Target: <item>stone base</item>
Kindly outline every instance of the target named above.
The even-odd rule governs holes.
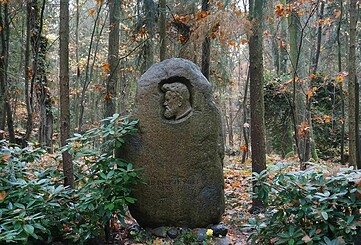
[[[206,228],[194,228],[192,229],[184,227],[169,227],[165,226],[154,228],[147,228],[143,229],[137,224],[128,227],[128,233],[130,238],[136,240],[146,240],[163,239],[166,241],[182,242],[186,244],[193,243],[197,243],[205,241],[210,242],[209,244],[213,244],[224,245],[232,244],[231,239],[227,236],[228,228],[221,223],[215,225],[211,225]]]

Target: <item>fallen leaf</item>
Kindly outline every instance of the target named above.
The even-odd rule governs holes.
[[[312,242],[312,238],[311,238],[307,235],[303,237],[302,240],[303,241],[306,243],[310,242],[311,240]]]
[[[1,191],[3,192],[0,192],[0,201],[3,201],[6,197],[7,195],[5,191]]]

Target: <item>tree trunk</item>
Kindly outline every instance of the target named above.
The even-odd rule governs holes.
[[[144,61],[142,67],[142,71],[145,72],[154,62],[154,40],[153,42],[154,34],[154,28],[155,16],[156,10],[154,0],[143,0],[143,10],[145,14],[145,22],[147,30],[148,35],[148,39],[145,42],[143,49],[144,57]]]
[[[288,27],[287,24],[287,20],[286,18],[282,18],[281,20],[281,24],[280,45],[280,74],[287,74],[287,66],[288,54],[287,47],[286,43],[287,43],[286,39],[287,39],[286,35]],[[285,5],[286,1],[287,0],[281,0],[281,3]]]
[[[121,5],[120,7],[121,2],[118,0],[110,0],[109,3],[110,29],[109,33],[108,46],[108,62],[110,66],[110,74],[107,80],[106,86],[105,107],[105,117],[112,116],[116,111],[116,106],[115,102],[116,94],[115,89],[117,86],[117,82],[119,79],[119,56],[120,34],[119,28],[120,24],[120,11]]]
[[[229,113],[228,133],[229,139],[229,144],[233,151],[234,142],[233,139],[234,138],[233,133],[233,115],[234,117],[233,113],[232,104],[232,99],[230,95],[228,99]]]
[[[2,92],[3,90],[2,98],[1,110],[3,110],[3,115],[1,119],[0,126],[5,127],[5,117],[8,128],[9,134],[9,140],[11,143],[15,143],[15,136],[12,115],[8,87],[8,63],[9,51],[10,27],[8,7],[8,2],[3,2],[0,7],[0,25],[3,29],[0,34],[1,36],[1,49],[0,70],[0,85]]]
[[[345,146],[345,105],[344,100],[345,102],[343,88],[343,83],[341,83],[341,88],[340,86],[341,94],[341,115],[342,119],[341,134],[341,157],[340,155],[341,160],[341,164],[345,164],[344,144]],[[341,61],[342,56],[341,43],[340,34],[342,21],[343,13],[343,0],[340,0],[340,11],[341,11],[338,22],[337,31],[337,58],[338,72],[340,73],[342,70],[342,59]]]
[[[278,28],[276,31],[276,25],[275,21],[271,20],[273,21],[269,21],[269,25],[270,31],[273,36],[272,37],[271,43],[272,49],[273,67],[275,71],[275,72],[278,76],[280,73],[280,57],[279,46],[277,42],[276,35],[277,37]],[[267,10],[267,15],[271,16],[273,15],[274,7],[273,9],[274,3],[274,1],[272,0],[273,1],[269,1],[268,6],[266,6]]]
[[[318,159],[315,147],[313,132],[311,112],[311,99],[306,96],[307,107],[305,112],[306,114],[306,119],[308,123],[309,128],[309,132],[306,136],[305,141],[305,151],[303,157],[303,161],[307,161],[310,157],[310,156],[312,152],[312,157],[316,160]],[[321,20],[323,20],[324,11],[325,3],[321,2],[319,14],[317,19],[319,20],[317,31],[316,48],[315,53],[312,59],[312,63],[311,72],[312,74],[316,74],[317,72],[320,54],[321,50],[322,30],[322,24]],[[312,78],[311,83],[309,87],[313,87],[314,82],[314,78]],[[304,164],[301,164],[302,168],[305,168]]]
[[[242,158],[241,163],[244,164],[246,160],[248,154],[249,144],[249,127],[246,125],[248,124],[247,117],[247,111],[248,111],[247,107],[247,103],[248,87],[250,80],[250,74],[248,70],[247,75],[247,77],[245,86],[244,91],[244,96],[242,105],[243,111],[243,117],[242,130],[244,141],[244,146],[245,147],[241,148],[242,152]]]
[[[6,89],[5,70],[5,64],[4,59],[0,59],[0,131],[4,131],[5,130],[6,118],[6,114],[5,99]],[[0,41],[1,47],[1,54],[6,53],[6,46],[5,37],[3,37],[4,33],[1,33],[1,43]],[[0,6],[0,25],[3,26],[3,21],[2,6]],[[0,132],[0,140],[3,139],[4,132]]]
[[[208,79],[209,79],[210,71],[210,37],[207,35],[204,40],[202,44],[202,57],[201,70],[203,75]],[[209,4],[209,0],[202,0],[202,6],[201,10],[204,12],[208,11],[210,7]]]
[[[302,163],[305,159],[305,143],[308,137],[306,134],[302,136],[298,133],[305,118],[304,91],[305,91],[302,85],[298,79],[303,75],[299,66],[302,61],[301,49],[302,47],[302,39],[301,26],[299,18],[296,11],[292,10],[288,18],[289,27],[288,28],[289,32],[290,54],[290,58],[292,69],[293,96],[292,102],[292,120],[293,122],[295,143],[298,156],[301,162],[301,169],[303,165]],[[293,1],[287,0],[287,4]]]
[[[50,152],[51,152],[52,143],[53,125],[52,105],[51,100],[50,91],[48,87],[48,81],[46,75],[47,62],[46,61],[46,56],[48,44],[48,40],[42,34],[44,13],[45,9],[45,0],[42,1],[41,8],[39,8],[38,0],[33,0],[32,2],[30,16],[30,27],[31,31],[30,38],[31,45],[33,52],[33,63],[32,68],[31,83],[35,85],[35,91],[39,108],[39,126],[38,139],[40,144]],[[31,132],[32,128],[31,126],[26,132]],[[26,142],[22,143],[26,145]]]
[[[59,32],[60,48],[59,52],[60,66],[59,76],[60,90],[60,145],[65,146],[70,134],[70,116],[69,93],[69,0],[60,0],[60,27]],[[63,170],[65,178],[64,181],[64,185],[74,188],[74,181],[73,166],[71,156],[66,150],[62,154],[63,166]]]
[[[321,20],[323,20],[324,11],[325,3],[323,2],[321,2],[320,11],[318,16],[319,24],[318,22],[317,36],[316,47],[316,51],[313,57],[312,63],[312,67],[311,72],[314,74],[318,73],[317,72],[319,60],[321,48],[322,32],[322,24]]]
[[[348,89],[349,105],[348,104],[349,117],[349,165],[356,166],[357,157],[356,146],[356,132],[358,125],[356,125],[356,99],[355,95],[356,89],[356,38],[357,14],[357,0],[349,0],[349,12],[350,16],[349,33],[349,53],[348,66],[349,78]]]
[[[250,2],[250,11],[251,21],[254,21],[253,34],[250,38],[249,46],[250,70],[250,94],[251,116],[251,135],[252,157],[252,171],[259,173],[266,169],[265,135],[264,108],[264,94],[263,90],[264,86],[263,69],[263,25],[263,4],[267,5],[267,1],[259,1],[255,0]],[[259,208],[263,206],[261,200],[253,199],[252,202],[253,208]],[[254,182],[253,188],[255,188],[255,184]]]
[[[361,169],[361,158],[360,143],[361,145],[360,131],[358,127],[359,126],[356,126],[356,154],[357,152],[356,160],[356,164],[358,169]],[[359,83],[360,82],[356,81],[356,92],[355,96],[356,100],[355,102],[356,106],[356,116],[355,114],[356,121],[356,125],[357,125],[359,125],[360,121],[359,117],[360,115],[359,111],[360,99],[360,93],[359,89],[360,89]]]
[[[6,81],[5,76],[6,78],[5,69],[5,59],[0,59],[0,130],[3,131],[5,130],[6,118],[6,107],[5,105],[7,89],[6,88]],[[1,55],[6,54],[6,46],[5,33],[1,32],[1,43],[0,41],[1,47]],[[3,26],[3,6],[0,6],[0,25]],[[3,137],[4,133],[2,131],[0,134],[0,140],[4,138]]]
[[[22,145],[25,146],[30,137],[33,125],[33,109],[31,101],[32,101],[29,89],[30,79],[31,79],[30,58],[30,51],[31,29],[31,24],[32,6],[32,2],[28,1],[30,2],[27,2],[27,10],[26,37],[25,52],[24,67],[25,95],[25,100],[27,113],[26,132],[23,138],[22,139]]]
[[[51,94],[48,85],[48,80],[46,74],[46,54],[48,45],[48,41],[46,37],[42,36],[40,38],[39,63],[36,84],[37,84],[36,88],[36,92],[39,106],[39,114],[40,122],[38,139],[39,137],[39,143],[44,147],[50,152],[52,152],[53,123],[52,103]]]
[[[167,48],[166,41],[166,0],[159,0],[159,13],[160,11],[159,18],[159,26],[160,44],[160,61],[162,61],[166,59],[166,46]]]

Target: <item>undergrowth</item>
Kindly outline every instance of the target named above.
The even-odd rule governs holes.
[[[257,181],[258,185],[255,191],[255,197],[260,198],[267,207],[266,212],[249,219],[246,229],[251,229],[251,234],[249,240],[254,244],[324,244],[328,245],[335,244],[353,244],[360,229],[361,225],[361,216],[359,211],[361,207],[361,173],[350,168],[340,168],[332,169],[322,165],[312,164],[306,171],[294,171],[288,172],[289,168],[282,163],[278,163],[272,168],[259,174],[254,173],[253,181]]]
[[[51,155],[46,153],[43,149],[34,147],[31,143],[26,149],[11,145],[4,140],[0,141],[0,243],[14,243],[31,244],[35,241],[42,240],[46,242],[50,242],[60,239],[82,244],[89,238],[104,236],[104,228],[108,225],[110,218],[117,217],[120,221],[124,220],[127,204],[136,202],[131,195],[132,186],[139,181],[138,171],[133,168],[132,164],[122,161],[113,154],[114,150],[123,145],[125,135],[135,132],[137,122],[116,115],[103,120],[100,128],[94,128],[82,134],[75,134],[73,138],[69,139],[69,144],[61,150],[68,150],[72,155],[76,178],[76,187],[72,189],[63,186],[63,178],[59,154]]]

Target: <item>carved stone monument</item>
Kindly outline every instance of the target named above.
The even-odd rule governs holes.
[[[146,183],[137,185],[134,191],[134,196],[138,201],[130,207],[131,213],[141,226],[146,227],[172,226],[181,227],[202,227],[219,222],[224,210],[224,197],[223,162],[224,150],[221,117],[213,99],[210,83],[201,73],[198,67],[190,61],[182,59],[170,59],[152,66],[140,79],[137,84],[136,107],[132,117],[140,120],[138,134],[131,137],[122,152],[123,158],[134,164],[135,168],[142,168],[142,177]]]

